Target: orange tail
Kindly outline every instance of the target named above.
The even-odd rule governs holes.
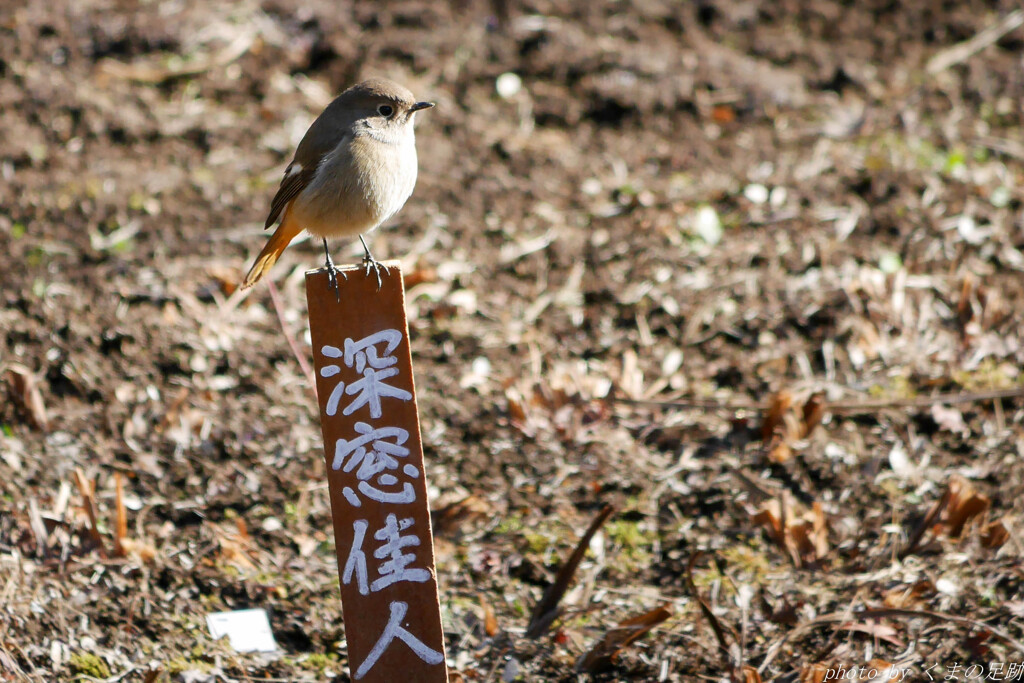
[[[259,255],[243,281],[242,288],[247,289],[254,285],[273,267],[280,255],[292,240],[298,235],[302,228],[294,221],[290,219],[290,212],[286,210],[284,218],[271,237]]]

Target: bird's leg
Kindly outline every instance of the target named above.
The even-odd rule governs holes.
[[[343,278],[347,279],[347,275],[343,271],[338,271],[332,259],[328,248],[327,239],[324,237],[323,242],[326,260],[325,265],[328,274],[329,282],[329,287],[334,290],[337,299],[340,303],[340,291],[337,280],[337,276],[340,272]]]
[[[378,291],[382,286],[382,279],[380,271],[383,269],[385,273],[390,274],[389,268],[373,258],[362,235],[359,238],[364,248],[365,254],[363,259],[366,275],[369,275],[371,269],[375,272],[378,282]]]

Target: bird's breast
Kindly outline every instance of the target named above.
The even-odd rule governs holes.
[[[364,233],[372,230],[400,210],[412,192],[417,176],[417,158],[413,138],[394,142],[383,142],[368,136],[346,137],[338,146],[324,157],[309,185],[297,198],[294,204],[295,217],[305,229],[315,235],[325,237],[340,237]]]

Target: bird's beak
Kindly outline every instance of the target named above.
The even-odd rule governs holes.
[[[431,108],[435,106],[435,103],[431,102],[422,101],[416,103],[410,107],[410,112],[416,112],[422,110]]]

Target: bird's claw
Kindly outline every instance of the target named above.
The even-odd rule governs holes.
[[[382,270],[389,275],[390,271],[387,266],[375,259],[367,253],[363,259],[363,263],[366,275],[369,276],[372,269],[376,276],[378,284],[378,292],[382,287],[382,283],[381,270]]]
[[[334,290],[336,299],[340,304],[340,289],[338,283],[337,276],[340,274],[343,278],[347,280],[347,276],[345,272],[338,270],[328,254],[326,259],[325,268],[327,271],[329,283],[329,288]]]

